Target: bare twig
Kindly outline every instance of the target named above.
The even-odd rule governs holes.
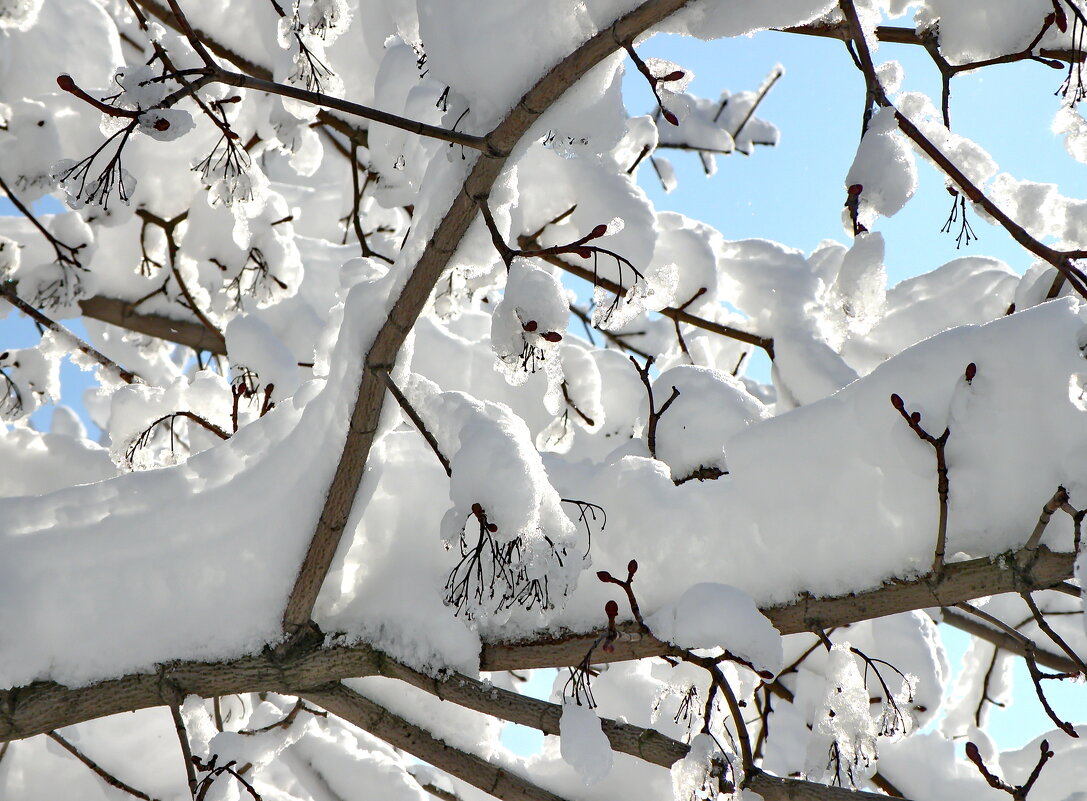
[[[442,465],[448,477],[452,477],[451,467],[447,457],[441,451],[435,438],[417,412],[393,380],[391,375],[387,371],[382,374],[387,387],[396,400],[401,409],[408,417],[419,432],[424,438]]]
[[[937,538],[932,569],[933,574],[939,575],[943,568],[946,546],[949,492],[949,482],[946,458],[946,444],[951,433],[949,427],[938,437],[934,437],[920,425],[921,416],[920,412],[910,413],[906,411],[904,402],[898,394],[891,394],[891,403],[918,437],[932,446],[936,456],[938,480],[937,487],[939,502],[939,513]],[[969,373],[973,363],[967,368]]]
[[[47,736],[75,757],[110,786],[145,801],[157,801],[153,797],[125,783],[104,769],[83,753],[65,738],[55,731],[49,731]]]
[[[169,703],[175,730],[182,753],[191,794],[195,800],[198,785],[193,757],[185,724],[180,709],[179,693],[175,693]]]
[[[1034,620],[1038,626],[1050,639],[1056,645],[1062,650],[1075,665],[1075,671],[1087,677],[1087,664],[1048,623],[1029,592],[1021,592],[1020,595],[1030,610]]]

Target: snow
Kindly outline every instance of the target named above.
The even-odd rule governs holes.
[[[876,215],[890,217],[900,211],[917,189],[917,168],[906,138],[898,130],[894,110],[886,107],[873,115],[845,179],[846,187],[859,186],[860,222],[870,229],[875,223]]]
[[[721,648],[753,664],[757,672],[771,675],[781,671],[783,657],[780,635],[770,622],[759,612],[750,596],[741,590],[725,584],[699,583],[688,588],[676,601],[657,610],[647,620],[647,624],[656,636],[683,648],[711,650]]]
[[[562,758],[580,775],[585,785],[597,784],[607,778],[612,768],[612,753],[609,741],[602,731],[598,717],[589,707],[569,702],[564,705],[560,722]]]
[[[312,616],[332,642],[365,643],[437,679],[478,674],[482,643],[596,630],[632,615],[627,593],[584,572],[641,564],[630,586],[653,634],[680,647],[725,657],[718,667],[754,720],[772,676],[779,681],[762,768],[859,787],[875,767],[910,798],[998,797],[948,739],[968,737],[1009,782],[1026,781],[1040,743],[1003,754],[985,731],[987,707],[1010,696],[1009,661],[975,641],[954,684],[938,628],[918,610],[826,632],[782,637],[758,609],[824,595],[847,595],[930,570],[939,510],[935,456],[890,403],[893,392],[926,432],[947,434],[949,560],[994,556],[1022,546],[1058,484],[1084,507],[1087,305],[1067,295],[1050,300],[1054,267],[1038,261],[1022,277],[1000,260],[970,254],[887,289],[882,219],[900,211],[917,189],[916,149],[898,132],[894,110],[877,111],[841,177],[861,224],[807,252],[657,208],[638,180],[675,185],[675,171],[657,146],[702,146],[705,172],[782,136],[753,110],[757,91],[696,96],[690,66],[646,58],[652,74],[683,73],[657,87],[680,126],[625,112],[623,42],[542,109],[490,185],[472,191],[494,218],[446,218],[472,170],[497,156],[339,114],[260,92],[208,86],[172,107],[159,107],[176,87],[142,44],[145,34],[120,0],[0,0],[0,174],[23,202],[68,194],[73,209],[29,219],[0,218],[0,276],[55,318],[79,316],[79,302],[100,294],[127,311],[221,331],[227,355],[202,353],[89,319],[84,338],[141,378],[127,386],[51,332],[0,351],[0,689],[53,680],[76,688],[183,659],[228,660],[280,642],[282,608],[326,499],[370,346],[378,335],[406,339],[392,364],[369,366],[401,389],[412,411],[383,396],[362,480]],[[185,5],[196,27],[279,80],[477,136],[497,125],[544,72],[638,4],[632,0],[591,0],[571,6],[518,0],[300,0],[279,14],[264,0]],[[646,660],[592,667],[593,709],[556,680],[561,734],[528,759],[503,749],[498,721],[386,678],[350,679],[347,686],[456,747],[569,798],[704,798],[740,768],[733,723],[698,666]],[[248,695],[220,699],[222,727],[209,700],[187,698],[182,711],[195,755],[238,762],[269,801],[369,794],[421,800],[425,783],[474,801],[477,791],[341,721],[304,712],[284,727],[293,699]],[[1087,245],[1087,203],[1050,184],[1002,172],[982,144],[947,128],[929,96],[896,93],[898,108],[1029,234],[1059,250]],[[938,35],[941,52],[954,62],[1010,54],[1031,41],[1053,3],[873,0],[858,6],[865,32],[891,15]],[[163,801],[188,796],[168,713],[161,709],[81,724],[63,734],[105,767]],[[693,2],[655,28],[709,39],[841,17],[829,0]],[[15,799],[104,797],[113,793],[65,751],[32,739],[0,752],[0,795]],[[692,747],[670,772],[610,750],[602,718],[653,728]],[[658,314],[668,305],[773,340],[772,387],[744,375],[754,347]],[[1085,783],[1083,747],[1050,734],[1054,755],[1030,797],[1063,801]],[[1082,598],[1037,594],[1064,639],[1083,652]],[[64,357],[94,371],[83,408],[103,433],[93,443],[57,370]],[[429,297],[398,298],[424,253],[448,260]],[[620,286],[624,293],[569,291],[560,262],[526,254],[539,250]],[[202,63],[183,36],[155,22],[150,33],[183,71]],[[1053,122],[1073,158],[1085,157],[1083,117],[1067,108]],[[133,115],[104,116],[55,83],[60,73]],[[1042,544],[1068,552],[1074,528],[1063,510],[1048,523]],[[912,85],[902,63],[884,62],[877,73],[889,93]],[[650,399],[622,345],[632,346],[652,385],[656,440],[649,452]],[[1017,597],[976,601],[1008,621],[1024,613]],[[83,174],[63,174],[128,125]],[[35,431],[30,413],[57,404],[50,433]],[[244,798],[240,785],[222,777],[207,797]],[[1074,36],[1050,26],[1041,47],[1070,47]],[[581,338],[572,307],[603,330]],[[493,687],[517,690],[517,676],[494,673]]]

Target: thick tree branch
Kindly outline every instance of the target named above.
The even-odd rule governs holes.
[[[117,326],[138,333],[187,346],[195,350],[208,352],[219,355],[226,355],[225,342],[200,323],[175,319],[163,315],[135,312],[132,302],[101,296],[96,296],[78,301],[84,316]]]
[[[158,672],[134,674],[75,689],[50,682],[39,682],[0,693],[0,742],[28,737],[110,714],[168,704],[178,689],[206,698],[249,692],[268,691],[297,696],[301,689],[351,677],[382,675],[403,680],[425,689],[439,687],[366,644],[324,647],[318,638],[298,642],[279,654],[269,648],[258,654],[215,663],[180,661],[160,666]],[[979,559],[946,565],[939,579],[930,574],[892,581],[868,591],[827,598],[802,597],[793,603],[762,609],[782,634],[812,631],[916,609],[953,605],[962,601],[1005,592],[1046,589],[1072,576],[1074,554],[1050,552],[1042,546],[1034,562],[1018,568],[1014,553],[999,559]],[[480,658],[483,671],[576,665],[603,631],[540,637],[530,641],[485,644]],[[642,633],[636,624],[621,624],[613,652],[596,651],[593,662],[610,662],[673,654],[674,647]],[[450,698],[469,707],[470,687],[463,698]],[[529,716],[539,709],[523,707],[516,714]]]
[[[997,559],[983,558],[944,565],[940,576],[929,573],[910,579],[893,579],[876,588],[833,598],[800,597],[797,601],[761,610],[782,634],[812,631],[928,607],[949,606],[964,600],[1008,592],[1018,592],[1027,588],[1046,589],[1071,576],[1075,554],[1051,552],[1043,546],[1038,549],[1036,560],[1025,567],[1018,567],[1014,561],[1016,554]],[[590,645],[605,633],[603,629],[584,633],[567,632],[551,638],[485,645],[481,662],[482,670],[506,670],[577,664]],[[614,653],[601,653],[593,659],[605,663],[667,654],[671,646],[640,633],[634,624],[620,625],[621,636],[614,643]]]

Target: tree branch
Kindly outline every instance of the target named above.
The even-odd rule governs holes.
[[[982,558],[944,565],[942,574],[927,573],[911,579],[893,579],[876,588],[840,596],[821,598],[804,596],[791,603],[761,609],[781,634],[789,634],[828,628],[932,606],[952,606],[963,600],[1031,588],[1046,589],[1071,576],[1075,556],[1071,553],[1055,553],[1042,546],[1038,550],[1036,559],[1023,569],[1014,563],[1015,554],[1000,558]],[[591,644],[605,633],[603,629],[584,633],[566,632],[548,638],[485,644],[480,669],[494,671],[576,664]],[[642,635],[633,623],[619,626],[621,633],[612,653],[601,653],[593,659],[600,662],[620,661],[661,655],[672,647],[653,638]]]
[[[679,308],[666,307],[658,313],[676,321],[687,323],[695,327],[760,347],[773,359],[774,352],[772,339],[699,317]],[[604,277],[595,275],[593,271],[570,262],[557,256],[547,254],[538,256],[548,263],[605,289],[621,297],[625,295],[627,291],[625,287]],[[523,247],[527,243],[518,242]]]
[[[225,342],[203,325],[195,322],[179,320],[163,315],[136,312],[131,302],[103,296],[96,296],[78,301],[84,316],[138,333],[184,345],[198,351],[205,351],[220,355],[226,355]]]
[[[987,625],[979,620],[945,607],[941,609],[939,616],[932,615],[934,621],[944,623],[980,639],[987,641],[997,647],[1024,658],[1033,653],[1033,658],[1041,665],[1062,672],[1077,672],[1078,666],[1068,658],[1044,649],[1035,648],[1032,652],[1018,639]]]
[[[435,738],[423,729],[399,717],[340,683],[306,691],[306,699],[422,760],[495,797],[509,801],[565,801],[560,797],[511,772],[470,753],[453,747]]]
[[[2,281],[0,285],[0,294],[11,304],[39,324],[57,334],[76,349],[110,372],[116,375],[127,384],[141,383],[140,378],[130,371],[122,367],[66,328],[53,320],[19,297],[11,281]]]
[[[74,689],[52,682],[40,682],[0,692],[0,742],[20,739],[111,714],[169,704],[179,690],[206,698],[262,691],[298,696],[301,689],[351,677],[385,675],[425,688],[435,686],[432,679],[424,678],[367,644],[348,646],[323,646],[323,638],[299,641],[278,653],[267,647],[262,653],[219,662],[179,661],[160,666],[156,672],[133,674]],[[985,558],[946,565],[939,579],[929,574],[906,580],[892,580],[873,590],[827,598],[803,597],[792,603],[761,609],[782,634],[805,632],[933,606],[951,606],[963,600],[1024,589],[1044,589],[1072,576],[1074,554],[1049,552],[1043,545],[1032,564],[1017,568],[1013,553],[998,560]],[[485,644],[481,656],[481,670],[499,670],[576,665],[603,631],[542,636],[531,641]],[[642,633],[636,624],[620,625],[613,652],[597,651],[593,660],[601,663],[672,654],[675,647]],[[450,698],[471,707],[472,688],[468,686],[463,697]],[[526,705],[514,713],[527,716],[540,710]]]
[[[305,628],[347,522],[376,430],[386,386],[379,371],[391,369],[407,334],[413,326],[444,269],[478,213],[477,200],[486,198],[514,147],[546,109],[556,102],[583,74],[628,41],[682,7],[686,0],[649,0],[599,32],[556,65],[530,89],[497,127],[485,137],[487,146],[428,243],[365,358],[363,374],[349,424],[346,441],[319,520],[287,602],[283,617],[284,629],[291,635]]]

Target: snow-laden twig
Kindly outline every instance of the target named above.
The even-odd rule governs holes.
[[[128,384],[140,383],[141,379],[137,375],[122,367],[66,328],[44,314],[18,296],[13,281],[0,281],[0,294],[9,303],[40,325],[58,334],[63,342],[68,342],[74,348]]]

